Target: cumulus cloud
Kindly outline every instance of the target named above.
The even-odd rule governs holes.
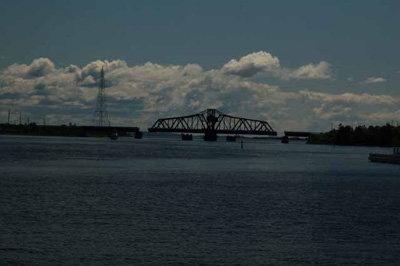
[[[302,66],[297,69],[281,68],[279,59],[264,51],[249,54],[237,60],[233,59],[224,65],[222,69],[225,73],[245,77],[251,77],[259,73],[261,73],[283,79],[331,79],[331,66],[329,63],[322,61],[317,64],[312,64],[312,63]]]
[[[330,64],[326,62],[323,61],[317,64],[310,64],[303,66],[296,70],[291,74],[292,77],[298,79],[327,79],[331,78],[331,71]]]
[[[254,75],[260,72],[274,72],[280,69],[280,63],[278,58],[273,56],[269,53],[262,51],[250,54],[243,57],[238,60],[233,59],[223,66],[221,69],[227,73],[236,75],[244,77],[249,77]]]
[[[360,84],[365,85],[376,83],[380,83],[388,81],[384,78],[380,77],[370,77],[365,80],[361,82],[360,83]]]
[[[32,60],[34,61],[29,65],[21,64],[14,64],[8,67],[5,72],[4,74],[7,76],[26,78],[35,78],[39,77],[44,76],[51,73],[55,70],[55,66],[54,64],[50,59],[46,58],[39,58],[39,59]]]
[[[111,61],[106,60],[104,61],[98,60],[88,64],[85,66],[80,70],[78,69],[74,71],[79,74],[78,78],[79,80],[83,80],[90,76],[91,77],[97,79],[99,78],[101,70],[103,66],[105,72],[112,72],[115,70],[124,69],[128,68],[128,67],[125,61],[121,60],[117,60]]]
[[[286,92],[279,87],[245,78],[259,71],[268,72],[282,78],[325,78],[330,66],[324,63],[306,65],[295,70],[286,70],[281,67],[278,59],[265,52],[259,52],[238,60],[232,60],[220,69],[204,70],[199,64],[175,65],[162,65],[150,62],[140,65],[129,66],[124,60],[100,61],[93,61],[82,67],[72,65],[58,69],[51,60],[46,58],[35,59],[31,64],[13,64],[0,72],[0,106],[4,107],[3,113],[9,108],[23,112],[30,116],[32,121],[46,114],[54,124],[69,123],[85,124],[90,123],[94,109],[100,70],[104,67],[107,84],[106,92],[110,117],[113,125],[135,125],[145,129],[160,117],[176,116],[190,114],[209,108],[216,108],[229,114],[245,117],[268,120],[275,130],[310,130],[314,128],[323,128],[330,120],[351,121],[364,117],[370,122],[378,116],[366,117],[371,113],[383,108],[392,111],[399,102],[398,98],[388,95],[357,94],[353,93],[334,94],[305,90]],[[382,119],[389,117],[382,115]]]

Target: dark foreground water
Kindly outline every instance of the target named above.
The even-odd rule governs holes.
[[[193,141],[187,142],[170,139],[122,139],[115,141],[107,139],[0,136],[0,265],[396,265],[400,265],[400,166],[368,163],[368,152],[391,152],[380,148],[318,146],[295,143],[284,145],[274,141],[245,143],[242,151],[239,143]]]

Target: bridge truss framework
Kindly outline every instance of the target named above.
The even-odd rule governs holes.
[[[150,129],[149,127],[149,132],[168,132],[191,133],[205,133],[205,140],[216,140],[216,134],[223,134],[248,135],[268,135],[275,136],[278,134],[272,128],[267,121],[242,118],[225,114],[215,109],[208,109],[199,113],[187,116],[166,118],[158,119]]]

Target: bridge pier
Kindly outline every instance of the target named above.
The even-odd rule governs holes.
[[[184,133],[181,134],[182,140],[188,141],[192,141],[193,139],[193,135],[191,134],[182,134]]]
[[[136,131],[134,135],[134,138],[137,139],[142,139],[142,135],[143,135],[141,131]]]
[[[293,131],[284,131],[284,136],[281,137],[282,144],[283,143],[289,143],[289,137],[294,137],[298,139],[301,138],[305,138],[305,139],[309,144],[309,140],[312,134],[311,132],[307,132]]]
[[[236,142],[236,136],[226,136],[226,141],[229,142]]]
[[[217,135],[215,131],[206,131],[204,137],[204,141],[217,141],[218,136]]]

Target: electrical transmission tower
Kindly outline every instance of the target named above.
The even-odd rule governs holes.
[[[104,70],[102,66],[99,87],[97,98],[97,101],[94,115],[93,122],[95,126],[102,126],[100,127],[106,126],[110,126],[110,122],[109,121],[107,108],[105,90],[105,85]]]

